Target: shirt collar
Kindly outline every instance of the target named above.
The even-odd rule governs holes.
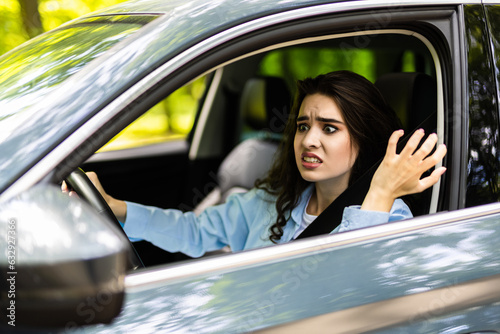
[[[291,218],[296,225],[300,225],[302,218],[303,213],[315,187],[313,183],[304,190],[300,197],[298,205],[293,209],[291,214]]]

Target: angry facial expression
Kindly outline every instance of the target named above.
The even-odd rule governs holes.
[[[313,94],[305,97],[301,105],[297,119],[297,128],[294,141],[294,148],[296,163],[301,175],[307,182],[324,183],[333,186],[347,187],[351,170],[358,154],[358,150],[353,144],[340,109],[332,98],[319,94]]]

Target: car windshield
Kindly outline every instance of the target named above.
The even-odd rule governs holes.
[[[58,129],[34,125],[38,111],[50,102],[50,94],[92,61],[102,56],[115,45],[129,36],[159,16],[155,15],[110,15],[108,16],[90,17],[73,22],[38,37],[18,48],[13,50],[0,58],[0,143],[4,143],[2,150],[3,161],[0,156],[0,167],[9,164],[19,166],[28,164],[29,157],[40,143],[18,134],[23,132],[21,128],[28,128],[33,136],[43,142],[48,142]],[[11,173],[0,173],[0,189],[11,181],[20,170],[11,170]],[[56,116],[47,114],[43,117]]]
[[[40,103],[43,98],[59,84],[78,71],[91,61],[101,55],[114,45],[137,30],[145,24],[151,21],[156,16],[132,16],[118,15],[120,16],[97,17],[84,20],[77,23],[60,28],[33,40],[30,44],[6,55],[0,62],[0,121],[19,113],[29,105]],[[7,134],[1,131],[0,138]]]

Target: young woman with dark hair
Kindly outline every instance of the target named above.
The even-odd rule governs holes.
[[[427,177],[420,179],[423,173],[436,165],[446,155],[446,147],[440,144],[433,154],[429,155],[436,145],[438,136],[430,134],[417,151],[418,146],[424,136],[423,130],[416,130],[400,153],[396,154],[396,146],[403,133],[396,115],[386,104],[375,86],[360,75],[347,71],[338,71],[298,82],[298,91],[275,162],[265,179],[258,181],[255,188],[244,194],[234,194],[223,204],[208,208],[198,216],[191,212],[184,213],[174,209],[161,209],[118,200],[106,194],[94,173],[88,174],[119,220],[125,223],[124,228],[129,237],[145,239],[166,250],[173,252],[181,252],[194,257],[229,245],[234,252],[293,240],[351,184],[379,160],[383,158],[372,179],[368,193],[361,205],[345,208],[341,224],[332,233],[346,231],[412,217],[410,210],[400,198],[405,195],[420,192],[435,184],[446,169],[438,167]]]
[[[297,204],[301,195],[314,181],[308,179],[301,170],[310,171],[297,160],[304,152],[313,152],[321,150],[303,146],[294,149],[294,142],[299,141],[306,131],[310,131],[310,122],[315,120],[309,118],[308,102],[314,103],[313,98],[323,100],[335,110],[335,116],[340,122],[325,122],[319,121],[318,125],[323,126],[324,137],[327,142],[333,140],[341,134],[350,136],[350,148],[356,156],[347,162],[351,163],[343,180],[335,179],[333,185],[327,183],[326,187],[331,194],[320,208],[312,210],[313,203],[317,201],[321,183],[317,184],[309,202],[307,212],[315,212],[316,216],[361,175],[382,158],[387,147],[388,140],[392,133],[401,128],[400,122],[393,110],[389,107],[373,84],[360,75],[347,71],[338,71],[319,76],[313,79],[309,78],[298,82],[296,95],[277,158],[266,179],[257,182],[257,186],[277,196],[276,204],[277,220],[271,228],[271,241],[278,241],[283,234],[283,228],[288,220],[286,213],[292,211]],[[331,168],[323,164],[322,169]],[[342,163],[336,159],[335,164]],[[317,172],[315,168],[311,172]]]

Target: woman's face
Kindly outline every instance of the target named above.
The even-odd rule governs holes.
[[[306,181],[318,183],[327,183],[333,186],[347,187],[351,170],[359,151],[352,143],[340,109],[332,98],[319,94],[313,94],[305,97],[301,105],[297,119],[297,129],[294,141],[294,147],[296,163],[301,175]]]

